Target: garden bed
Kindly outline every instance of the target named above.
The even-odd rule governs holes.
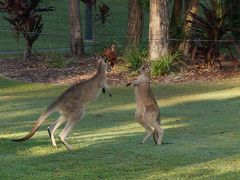
[[[91,77],[95,72],[96,64],[96,60],[93,58],[71,59],[64,65],[60,68],[55,67],[51,61],[45,57],[35,56],[29,60],[25,60],[20,58],[0,59],[0,75],[9,79],[17,80],[25,82],[39,82],[43,83],[66,84],[72,84],[84,79]],[[190,68],[184,68],[178,72],[171,73],[165,76],[153,77],[152,80],[153,83],[168,83],[191,82],[202,82],[220,79],[227,79],[236,77],[240,77],[240,72],[232,69],[225,70],[221,70],[218,68],[213,68],[209,69],[205,67],[201,66],[193,66]],[[113,86],[122,86],[136,77],[138,73],[132,73],[121,63],[116,66],[112,72],[108,73],[108,83]]]

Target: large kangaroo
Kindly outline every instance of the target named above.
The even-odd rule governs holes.
[[[85,111],[85,105],[90,102],[95,100],[99,95],[103,91],[107,91],[110,96],[111,96],[106,83],[107,80],[106,73],[108,66],[103,59],[99,59],[97,67],[97,71],[95,75],[89,79],[81,82],[72,86],[63,92],[45,111],[41,114],[39,118],[33,126],[31,132],[24,137],[19,139],[15,139],[11,141],[21,142],[25,141],[32,137],[42,123],[48,116],[54,112],[58,111],[60,114],[59,118],[48,127],[49,137],[50,135],[53,147],[57,147],[55,142],[54,133],[62,124],[66,122],[66,124],[59,136],[61,142],[65,145],[68,150],[72,149],[71,145],[67,143],[65,139],[74,126],[83,118]]]

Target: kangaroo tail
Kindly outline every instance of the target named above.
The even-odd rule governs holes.
[[[54,103],[48,107],[40,116],[33,126],[31,131],[24,137],[19,139],[12,139],[12,141],[17,142],[22,142],[27,140],[31,138],[35,133],[46,118],[53,113],[56,109],[55,103]]]
[[[157,139],[158,141],[159,135],[158,133],[154,128],[153,137],[155,144],[157,144]],[[159,125],[160,125],[160,113],[159,113],[156,120]]]

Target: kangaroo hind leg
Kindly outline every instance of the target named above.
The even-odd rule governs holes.
[[[146,135],[142,141],[141,140],[141,144],[143,144],[151,137],[153,133],[153,129],[149,126],[150,125],[146,123],[143,119],[143,117],[140,113],[136,113],[135,116],[136,119],[139,124],[143,126],[146,131]]]
[[[57,147],[56,142],[54,137],[54,133],[67,119],[65,115],[60,115],[60,117],[48,127],[48,131],[50,138],[52,142],[53,147]]]
[[[66,125],[62,131],[59,136],[60,141],[62,142],[69,151],[72,150],[72,146],[65,141],[67,140],[65,140],[67,136],[70,132],[82,118],[84,115],[84,110],[83,108],[81,112],[73,113],[70,115],[68,121]]]
[[[157,145],[161,145],[164,131],[164,129],[162,129],[158,123],[156,123],[158,122],[154,120],[150,120],[149,122],[154,128],[154,138],[155,142]]]

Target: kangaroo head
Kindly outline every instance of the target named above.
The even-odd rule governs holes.
[[[109,68],[108,63],[104,60],[106,59],[100,58],[99,58],[97,66],[97,70],[98,72],[102,72],[105,73]]]
[[[150,76],[150,66],[149,68],[148,64],[144,64],[140,67],[139,72],[141,74],[143,74],[147,76]]]

